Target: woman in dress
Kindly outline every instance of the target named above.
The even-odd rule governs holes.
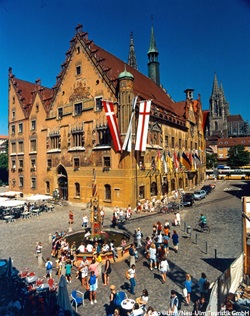
[[[190,302],[190,296],[192,288],[192,282],[190,274],[186,274],[186,279],[184,283],[184,289],[186,293],[184,293],[185,301],[186,301],[185,305],[188,306],[189,306]]]

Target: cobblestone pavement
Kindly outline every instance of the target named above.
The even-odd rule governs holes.
[[[157,270],[149,271],[148,262],[143,255],[143,249],[139,249],[140,255],[136,267],[137,277],[136,296],[131,295],[128,291],[128,283],[125,277],[125,272],[128,267],[126,260],[112,265],[112,271],[109,284],[115,284],[118,290],[123,288],[131,299],[140,296],[142,289],[147,288],[150,296],[148,306],[153,306],[159,313],[166,314],[169,304],[170,290],[174,289],[181,294],[186,272],[191,275],[194,284],[191,299],[193,303],[197,298],[197,282],[202,271],[206,273],[210,282],[214,281],[242,251],[242,227],[241,214],[242,210],[241,197],[249,192],[250,183],[246,181],[218,181],[216,189],[203,200],[195,203],[194,207],[181,209],[182,226],[176,228],[180,238],[179,253],[170,252],[168,259],[171,268],[165,284],[160,283],[160,274]],[[1,231],[0,258],[12,258],[14,266],[19,270],[28,267],[40,276],[45,275],[45,269],[37,267],[37,260],[34,253],[35,243],[40,240],[43,244],[43,257],[45,258],[50,255],[51,246],[49,242],[49,234],[58,231],[68,231],[68,213],[71,208],[74,213],[73,231],[81,230],[81,221],[83,214],[90,212],[79,205],[57,206],[55,211],[26,219],[19,219],[13,223],[0,222]],[[173,214],[166,214],[144,213],[142,214],[133,214],[133,218],[124,224],[124,229],[131,233],[139,226],[145,236],[151,235],[153,223],[158,221],[173,220]],[[97,293],[97,303],[92,306],[86,296],[84,307],[79,307],[78,312],[82,315],[106,315],[106,308],[109,301],[109,287],[103,287],[100,283]],[[193,227],[198,220],[201,212],[206,215],[211,230],[210,234],[199,233],[192,230],[191,236],[183,229],[187,226]],[[78,280],[74,278],[68,286],[69,293],[74,289],[82,290]],[[106,209],[105,226],[109,227],[111,218],[112,210]],[[192,308],[182,305],[182,310],[191,312]],[[55,280],[58,281],[58,277],[54,275]]]

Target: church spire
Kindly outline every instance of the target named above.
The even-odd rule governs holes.
[[[214,78],[212,92],[212,96],[214,95],[218,95],[219,91],[219,87],[217,77],[215,72],[214,74]]]
[[[151,80],[157,85],[160,86],[160,75],[159,68],[158,55],[159,55],[158,51],[156,47],[156,43],[154,35],[154,30],[152,25],[151,31],[150,46],[147,54],[148,56],[148,75]]]
[[[128,65],[129,65],[135,69],[138,70],[137,64],[135,51],[134,44],[133,36],[133,32],[131,32],[130,35],[130,46],[128,60]]]

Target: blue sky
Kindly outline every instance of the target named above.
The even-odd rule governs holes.
[[[0,0],[0,111],[0,135],[7,135],[8,95],[8,69],[11,65],[15,77],[32,82],[40,77],[43,86],[52,87],[55,83],[56,77],[65,58],[65,54],[69,47],[69,42],[75,34],[75,26],[81,22],[84,31],[89,32],[89,37],[98,45],[126,62],[128,57],[130,32],[133,31],[135,48],[139,71],[147,75],[147,53],[149,46],[151,25],[153,23],[157,48],[159,52],[160,71],[161,83],[175,101],[183,101],[185,96],[183,91],[187,88],[193,88],[195,99],[200,92],[203,108],[208,110],[214,74],[216,72],[219,83],[222,82],[226,98],[230,105],[231,114],[241,114],[244,119],[250,120],[249,102],[250,75],[250,0],[128,0],[124,1],[114,0],[18,0]]]

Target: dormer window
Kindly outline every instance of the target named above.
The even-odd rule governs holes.
[[[81,53],[80,52],[80,47],[79,46],[75,49],[77,50],[77,54]]]
[[[76,69],[76,75],[80,75],[81,73],[81,66],[77,66]]]
[[[63,108],[58,108],[58,120],[62,119],[63,115]]]
[[[31,123],[31,130],[36,130],[36,120],[32,120]]]

